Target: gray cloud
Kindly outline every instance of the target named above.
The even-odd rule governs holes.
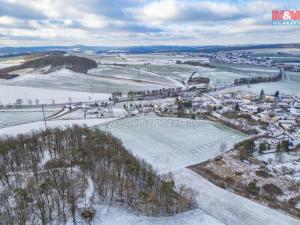
[[[13,3],[7,2],[0,0],[0,16],[8,16],[23,19],[44,19],[46,18],[44,14],[40,12],[25,5],[21,5],[17,3]]]
[[[209,9],[201,8],[186,8],[188,9],[183,9],[179,14],[178,18],[174,20],[181,21],[210,21],[231,20],[235,20],[243,18],[248,17],[248,15],[241,11],[233,12],[235,13],[225,14],[219,13]]]
[[[85,11],[104,16],[108,18],[111,18],[115,20],[132,20],[133,18],[132,14],[127,13],[126,8],[133,7],[139,7],[143,5],[141,1],[135,0],[77,0],[75,4],[79,8]]]
[[[112,23],[108,25],[106,29],[109,31],[109,30],[114,31],[124,31],[136,33],[158,33],[163,31],[163,29],[156,27],[151,27],[143,25],[141,25],[133,23],[117,24]]]

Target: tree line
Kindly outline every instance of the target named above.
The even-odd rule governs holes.
[[[234,81],[234,85],[237,85],[252,84],[266,82],[273,82],[280,81],[283,77],[282,78],[282,73],[277,74],[279,75],[273,76],[264,77],[260,76],[255,77],[243,78],[235,79]]]

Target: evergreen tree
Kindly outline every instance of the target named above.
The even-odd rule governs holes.
[[[281,142],[281,146],[282,150],[288,152],[289,150],[289,140],[284,140]]]
[[[265,98],[265,94],[263,88],[260,93],[260,99],[264,99]]]
[[[240,107],[238,103],[236,103],[235,106],[235,111],[238,112],[240,111]]]
[[[261,143],[259,146],[259,153],[261,154],[266,150],[266,146],[265,143]]]
[[[279,142],[276,147],[276,151],[279,152],[280,152],[281,149],[280,144]]]

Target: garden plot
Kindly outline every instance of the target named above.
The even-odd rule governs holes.
[[[300,182],[300,151],[296,152],[292,152],[288,153],[284,152],[276,154],[276,152],[267,153],[258,155],[257,154],[256,158],[266,163],[269,170],[275,172],[279,175],[286,176],[292,180],[296,180],[296,181]]]
[[[172,118],[164,118],[152,116],[146,117],[142,116],[115,121],[99,127],[104,130],[108,131],[122,140],[126,148],[130,150],[139,157],[144,159],[156,168],[161,173],[169,172],[175,169],[181,168],[207,160],[219,154],[219,148],[222,143],[226,143],[229,149],[235,143],[243,140],[246,136],[225,126],[209,121]]]

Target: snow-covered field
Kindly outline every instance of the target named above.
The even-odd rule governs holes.
[[[193,72],[197,72],[200,76],[207,77],[214,83],[220,84],[224,84],[233,83],[235,79],[245,77],[267,76],[278,73],[278,71],[271,69],[262,68],[256,67],[249,67],[234,65],[228,65],[218,64],[214,63],[215,68],[206,67],[202,66],[194,66],[183,64],[161,64],[159,65],[155,64],[131,65],[132,68],[139,68],[142,70],[151,72],[155,73],[174,78],[181,81],[187,79]]]
[[[221,84],[233,83],[234,79],[244,77],[248,77],[261,76],[273,74],[276,70],[265,68],[235,65],[213,64],[217,68],[212,68],[200,66],[194,66],[182,64],[175,64],[176,60],[187,61],[191,60],[196,61],[204,61],[206,60],[198,56],[187,56],[165,53],[167,54],[121,54],[93,55],[82,55],[91,58],[95,60],[99,63],[98,68],[90,70],[87,74],[76,73],[66,69],[61,70],[47,74],[41,74],[38,70],[23,74],[19,77],[9,80],[4,80],[1,84],[6,85],[32,87],[87,92],[91,91],[101,93],[111,93],[115,91],[121,91],[126,94],[129,90],[139,91],[137,90],[151,90],[156,89],[182,86],[182,81],[186,81],[192,73],[197,72],[199,76],[208,77],[212,83]],[[0,67],[6,64],[0,62]],[[123,66],[112,65],[113,64],[122,64]],[[110,65],[105,65],[102,63],[109,63]]]
[[[110,94],[115,91],[122,91],[125,95],[130,90],[149,90],[172,87],[177,87],[170,83],[151,83],[136,81],[128,79],[120,79],[105,77],[94,76],[86,74],[78,73],[71,71],[67,69],[63,69],[47,74],[38,74],[31,73],[24,75],[18,77],[13,79],[5,80],[1,83],[4,85],[17,86],[31,87],[40,88],[46,88],[60,90],[67,90],[83,92],[104,93]],[[116,70],[116,75],[119,72]]]
[[[167,172],[201,162],[214,157],[220,154],[219,148],[222,143],[226,143],[229,149],[235,143],[242,140],[247,137],[241,133],[219,124],[213,122],[202,120],[196,120],[172,118],[164,118],[152,116],[141,117],[143,116],[114,121],[98,127],[110,132],[122,140],[126,148],[133,152],[137,156],[144,159],[153,166],[161,173]]]
[[[45,83],[45,88],[22,87],[18,86],[10,86],[0,85],[0,104],[14,104],[17,99],[22,99],[23,103],[27,104],[31,101],[32,105],[35,105],[38,99],[39,104],[53,104],[53,99],[56,104],[63,103],[69,103],[70,99],[73,102],[80,102],[80,101],[84,102],[92,100],[93,101],[108,100],[110,95],[111,94],[95,93],[86,92],[72,91],[61,90],[53,89],[45,89],[48,87]]]
[[[206,61],[206,58],[198,57],[200,56],[185,55],[173,53],[154,53],[150,54],[120,54],[121,57],[127,60],[127,62],[132,63],[142,64],[149,63],[157,65],[168,64],[173,64],[178,60],[184,60],[182,61],[191,60],[197,60]]]
[[[186,55],[169,53],[151,54],[129,54],[121,53],[123,54],[111,53],[112,54],[91,55],[87,56],[95,60],[100,64],[98,68],[90,71],[91,74],[106,76],[129,78],[157,81],[164,83],[166,83],[166,78],[172,78],[173,80],[183,81],[187,79],[193,72],[197,72],[199,75],[210,78],[211,81],[218,84],[222,84],[233,83],[234,79],[243,77],[268,76],[278,72],[278,69],[264,68],[255,66],[245,65],[230,64],[214,63],[215,68],[199,66],[195,66],[184,64],[176,64],[176,61],[194,61],[206,63],[209,62],[207,58],[200,57],[197,55]],[[128,69],[139,69],[139,73],[135,73],[138,72]],[[113,66],[112,64],[124,65],[122,67],[118,66]],[[159,75],[162,77],[152,76],[155,74]],[[171,81],[167,81],[168,84]],[[109,64],[111,65],[104,65]]]
[[[47,121],[47,127],[50,128],[60,127],[62,128],[74,125],[78,125],[82,126],[85,125],[89,127],[109,122],[116,119],[114,118],[101,118],[97,119],[84,119],[64,120],[55,120]],[[34,130],[36,130],[45,129],[45,125],[44,121],[38,121],[36,122],[23,124],[21,125],[13,126],[0,129],[0,136],[3,135],[13,135],[28,133]]]
[[[288,80],[285,80],[277,82],[263,83],[253,84],[249,86],[246,85],[242,86],[235,87],[223,90],[222,92],[226,92],[243,91],[249,92],[257,95],[261,92],[262,88],[266,94],[270,95],[274,95],[274,94],[277,90],[281,93],[292,95],[296,95],[300,96],[300,83],[298,82]]]
[[[19,64],[7,63],[1,63],[0,61],[0,69],[1,69],[13,66],[17,65]]]
[[[135,81],[139,80],[139,82],[144,82],[155,83],[168,86],[180,86],[181,84],[167,76],[159,75],[154,73],[127,67],[123,66],[100,65],[98,65],[98,66],[98,67],[94,69],[88,70],[88,74],[97,76],[102,77],[119,79],[124,80],[135,80]]]
[[[140,65],[136,64],[134,65],[130,65],[131,68],[138,68],[141,70],[150,72],[162,75],[163,76],[169,77],[182,81],[187,79],[192,73],[196,71],[201,72],[207,72],[211,70],[209,68],[201,67],[195,67],[187,65],[179,64],[181,65],[175,64],[145,64]]]
[[[296,95],[300,96],[300,73],[292,72],[286,72],[288,78],[281,81],[275,82],[262,83],[247,85],[239,86],[231,88],[226,89],[220,92],[226,93],[224,92],[244,91],[253,93],[259,95],[262,89],[263,89],[266,94],[270,95],[274,95],[274,94],[277,90],[281,93],[285,94]]]
[[[19,65],[23,63],[24,62],[24,58],[22,56],[20,57],[14,57],[4,58],[0,58],[0,69],[13,66]]]
[[[43,119],[43,113],[41,110],[31,111],[33,110],[27,111],[23,111],[17,110],[19,111],[6,110],[2,110],[4,111],[0,111],[0,128],[18,125],[18,124],[22,124],[30,122],[39,121]],[[45,110],[45,115],[46,117],[51,115],[55,113],[56,112],[55,108],[54,110]]]
[[[143,54],[117,53],[103,53],[101,54],[79,54],[80,56],[87,57],[93,59],[99,63],[104,64],[111,64],[115,63],[120,64],[134,64],[141,65],[149,63],[156,65],[160,65],[173,64],[178,60],[200,60],[206,63],[208,59],[204,57],[200,57],[195,55],[185,55],[173,53],[150,53],[152,54],[147,53]]]

